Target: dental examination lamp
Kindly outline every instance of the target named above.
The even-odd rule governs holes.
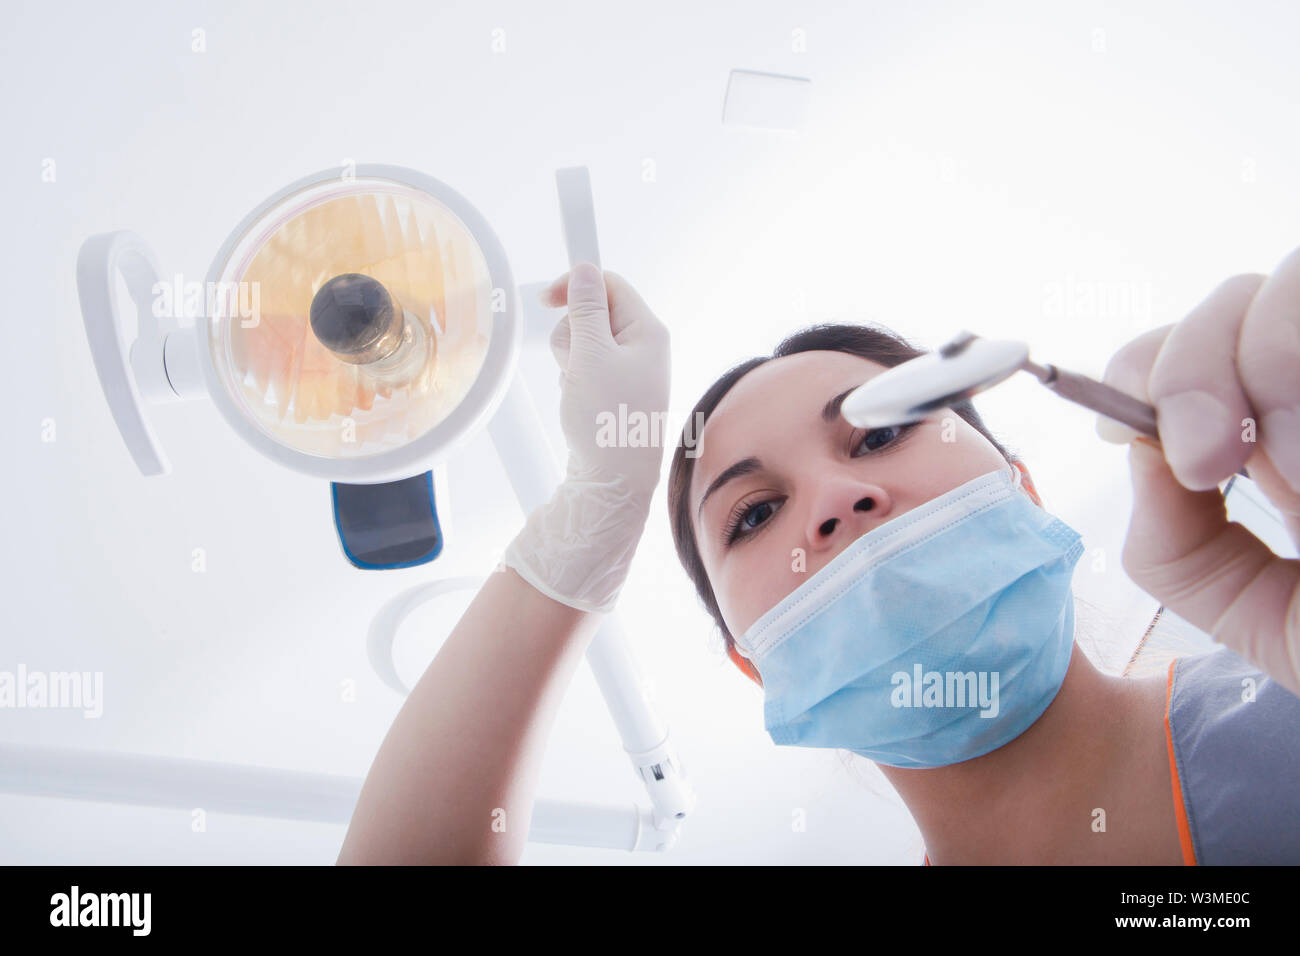
[[[153,403],[209,398],[231,429],[272,463],[330,482],[334,521],[343,556],[366,571],[410,567],[432,562],[444,548],[431,470],[486,427],[525,515],[544,503],[564,477],[518,366],[522,347],[545,343],[555,318],[529,299],[521,302],[504,249],[483,216],[460,193],[421,172],[392,165],[365,165],[313,174],[280,190],[247,215],[217,252],[203,289],[171,288],[144,240],[129,231],[100,234],[85,241],[78,258],[78,289],[92,357],[113,418],[142,475],[164,475],[170,468],[144,410]],[[585,655],[652,807],[617,808],[539,800],[530,839],[628,849],[667,850],[695,800],[662,721],[651,706],[618,617],[606,615]],[[589,175],[578,167],[556,171],[568,260],[600,263]],[[405,614],[424,601],[453,590],[478,587],[478,577],[426,582],[377,610],[368,645],[380,679],[404,694],[390,661],[392,637]],[[158,764],[153,782],[100,763],[69,796],[157,805],[161,780],[185,779],[184,767]],[[241,777],[193,761],[196,792],[185,797],[187,807],[204,805],[202,789],[238,807]],[[299,816],[311,792],[284,774],[283,801],[277,803],[274,770],[252,803],[265,815]],[[55,751],[26,756],[24,765],[47,782],[72,779]],[[134,303],[139,333],[129,342],[117,291],[119,273]],[[176,297],[202,297],[202,319],[187,324]],[[41,793],[41,779],[24,781],[0,774],[0,787]],[[331,814],[355,795],[346,782],[333,790]]]
[[[1109,441],[1126,444],[1136,433],[1159,441],[1155,410],[1144,402],[1086,376],[1048,364],[1040,365],[1030,360],[1028,346],[1023,342],[979,338],[966,330],[938,349],[907,361],[874,377],[845,397],[840,414],[856,428],[878,428],[917,422],[931,411],[961,402],[1007,379],[1018,370],[1028,371],[1057,395],[1101,414],[1111,421],[1099,421],[1097,434]],[[1237,474],[1250,478],[1244,467]]]

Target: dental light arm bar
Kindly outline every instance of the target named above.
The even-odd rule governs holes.
[[[6,744],[0,746],[0,793],[232,814],[347,825],[364,781],[359,778],[130,753],[111,753],[69,748],[33,748]],[[636,851],[665,851],[676,841],[676,826],[649,809],[632,804],[622,806],[541,799],[535,800],[529,842]]]

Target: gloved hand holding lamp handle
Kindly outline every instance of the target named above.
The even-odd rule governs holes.
[[[567,304],[569,312],[553,329],[550,346],[562,371],[561,421],[568,448],[565,478],[546,505],[533,511],[524,530],[510,543],[503,561],[550,598],[582,610],[604,613],[613,608],[648,517],[651,497],[659,481],[663,452],[662,445],[610,447],[598,440],[598,417],[624,406],[630,411],[656,417],[666,414],[668,399],[669,355],[667,330],[625,280],[600,270],[587,170],[581,168],[556,172],[571,271],[542,293],[547,304]]]
[[[544,305],[569,308],[552,332],[550,346],[562,371],[560,416],[569,452],[563,479],[544,501],[538,488],[521,497],[529,514],[521,530],[405,702],[372,765],[339,857],[339,863],[517,863],[528,834],[541,758],[563,694],[584,654],[593,667],[625,746],[654,803],[652,827],[641,826],[637,838],[671,846],[678,822],[695,803],[664,728],[639,701],[619,699],[643,691],[622,656],[613,609],[647,520],[662,461],[663,447],[604,447],[597,439],[596,416],[620,406],[661,415],[668,405],[669,341],[667,330],[624,279],[599,269],[586,170],[563,170],[557,175],[571,270],[542,293]],[[523,388],[512,388],[504,402],[532,408]],[[498,450],[508,455],[511,442],[498,440]]]

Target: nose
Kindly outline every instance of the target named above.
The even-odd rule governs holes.
[[[823,478],[812,498],[806,534],[810,550],[820,552],[837,552],[877,525],[886,520],[892,507],[892,502],[887,491],[879,485],[846,476]]]

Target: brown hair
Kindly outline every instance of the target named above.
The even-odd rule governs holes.
[[[747,373],[773,359],[809,351],[837,351],[856,355],[889,368],[927,353],[911,344],[898,334],[884,327],[843,324],[818,324],[792,334],[779,343],[770,356],[750,358],[731,368],[709,387],[691,412],[672,457],[667,488],[667,498],[672,534],[678,557],[695,587],[698,596],[717,626],[725,642],[728,655],[739,668],[759,684],[761,680],[749,661],[738,653],[735,642],[724,621],[698,550],[689,504],[689,492],[696,458],[685,454],[698,441],[705,422],[729,390]],[[1021,470],[1027,489],[1036,500],[1028,475],[1018,457],[992,435],[969,399],[952,405],[951,409],[990,442],[1007,461]],[[693,430],[694,441],[687,441]]]

